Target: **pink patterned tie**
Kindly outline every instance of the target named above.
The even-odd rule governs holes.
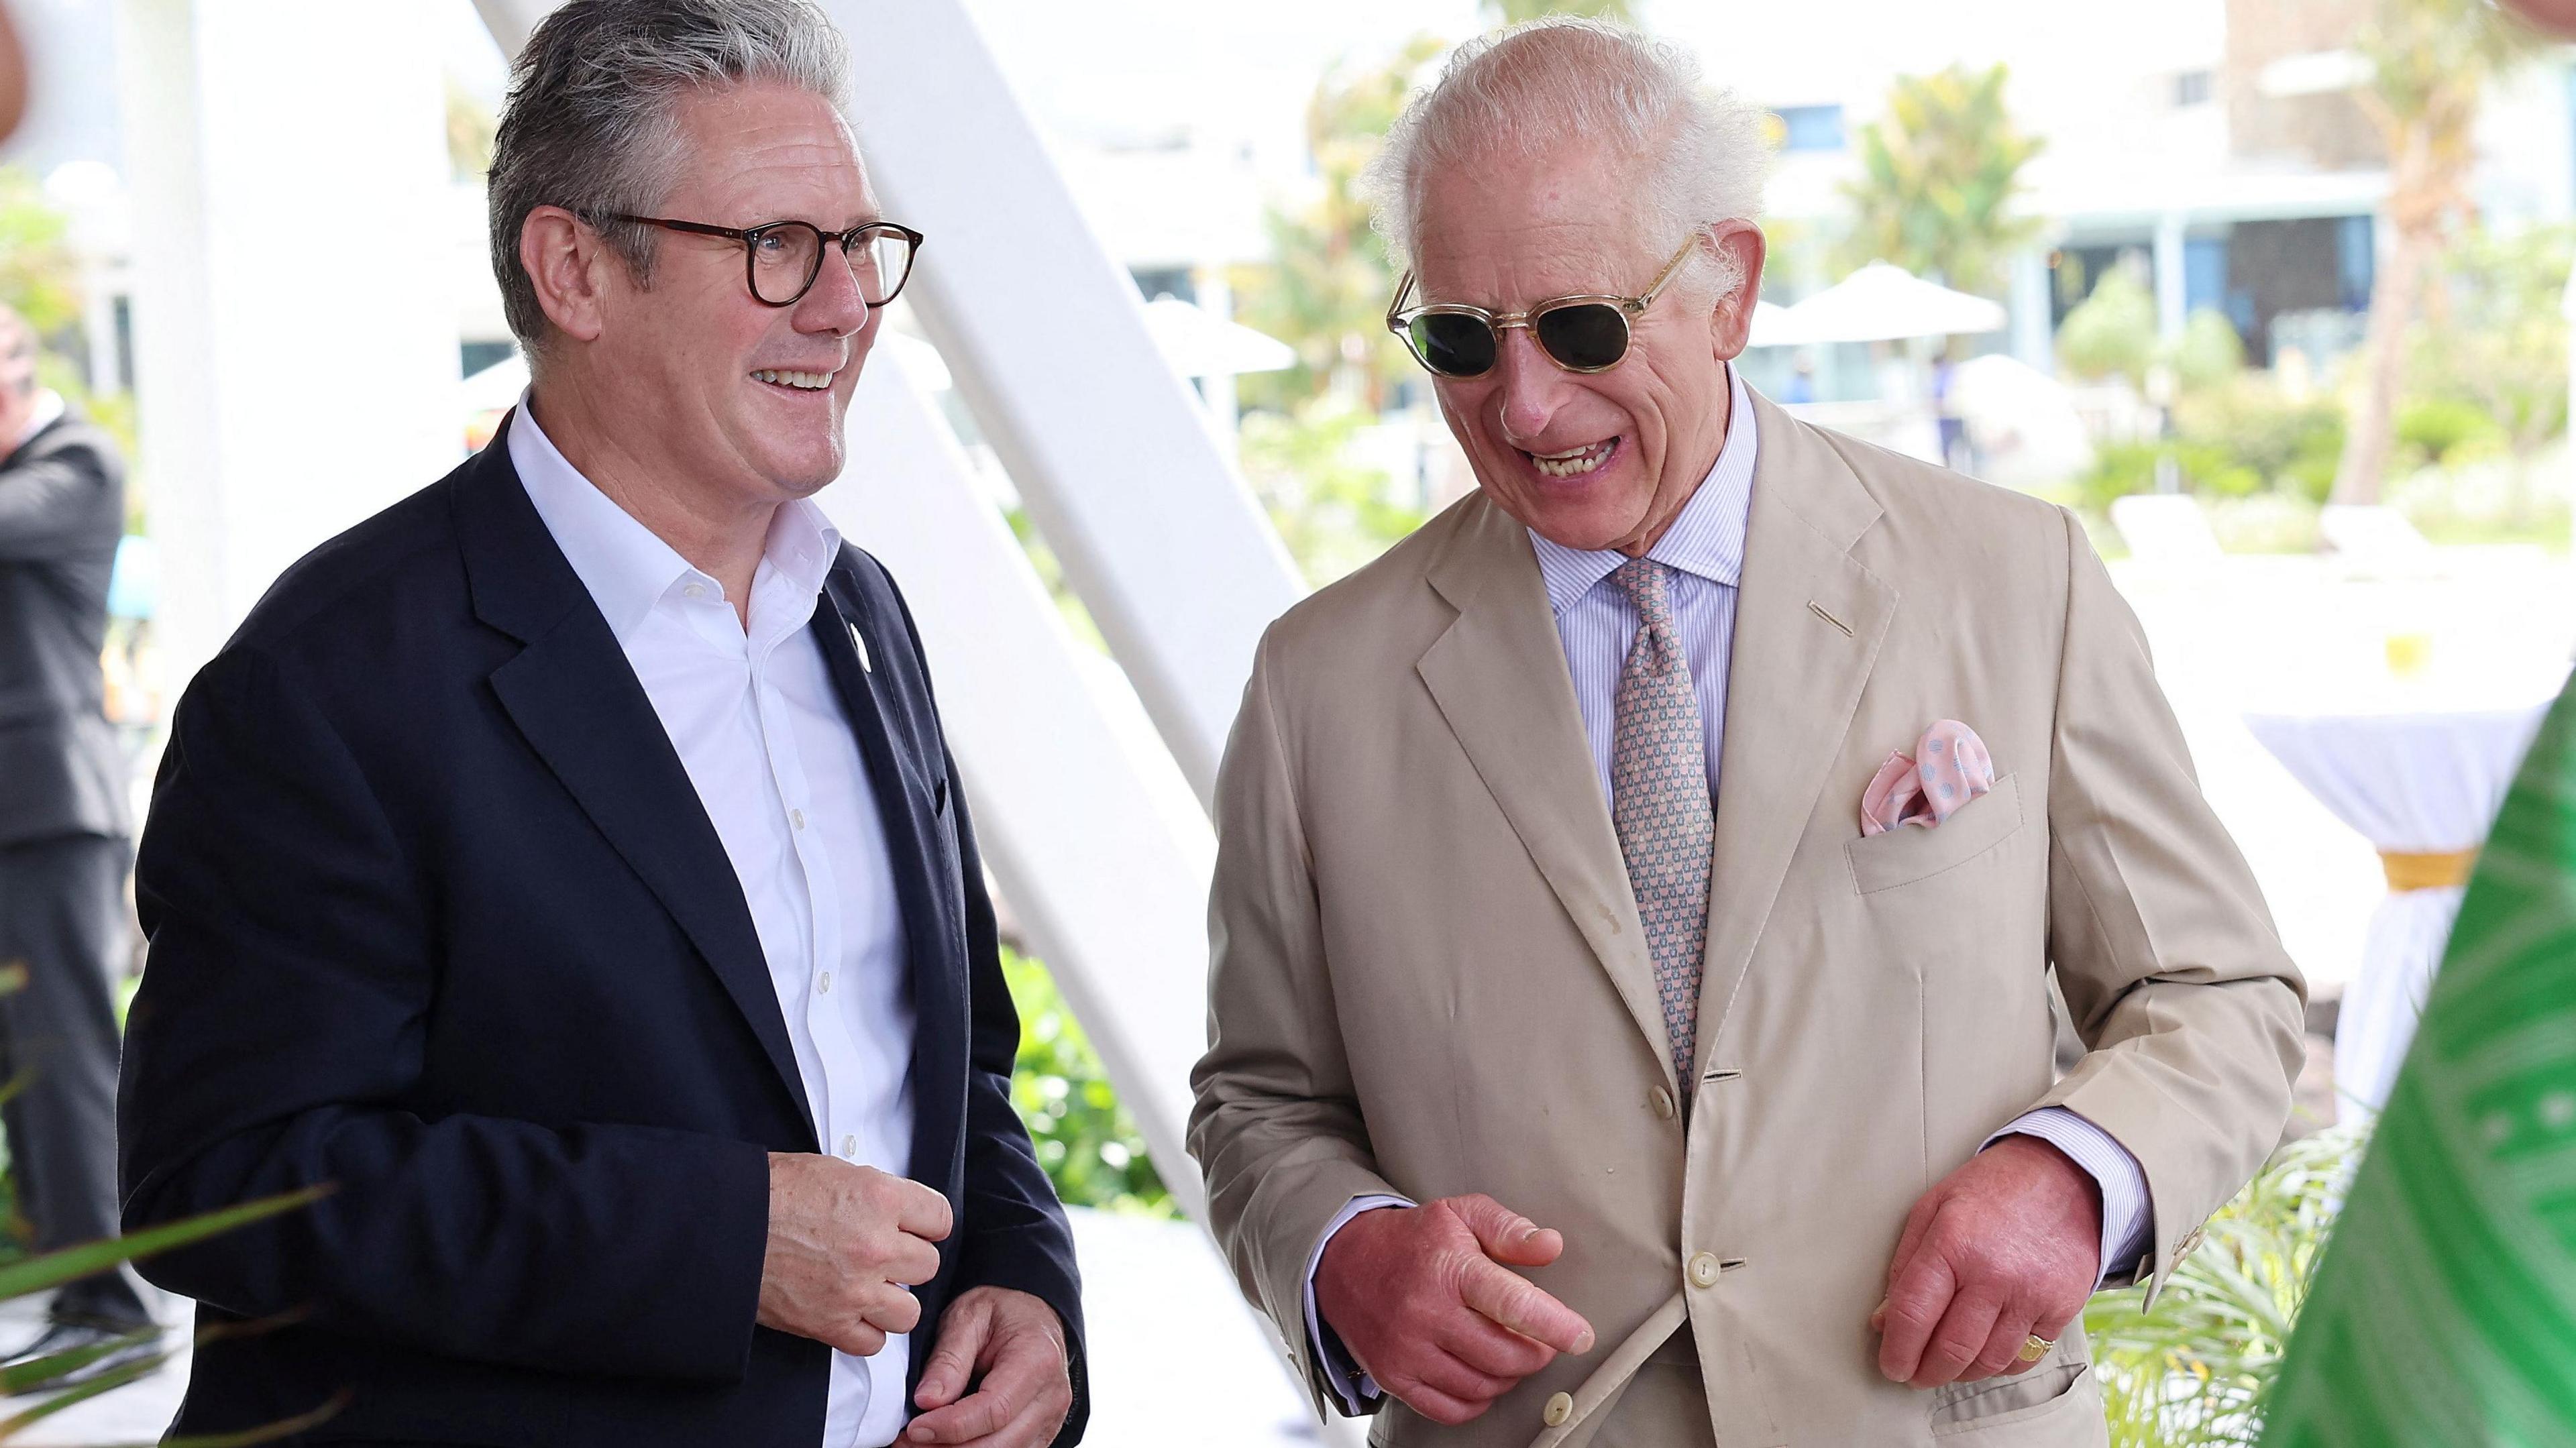
[[[1648,944],[1683,1102],[1690,1100],[1697,1006],[1702,977],[1713,848],[1713,815],[1702,721],[1670,598],[1670,571],[1652,560],[1632,559],[1610,574],[1610,581],[1633,600],[1641,623],[1623,666],[1616,698],[1612,771],[1614,823]]]

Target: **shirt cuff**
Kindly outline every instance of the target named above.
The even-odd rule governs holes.
[[[1361,1416],[1369,1403],[1383,1396],[1381,1389],[1349,1356],[1335,1337],[1325,1332],[1316,1301],[1315,1281],[1324,1251],[1334,1236],[1351,1220],[1364,1212],[1382,1208],[1410,1208],[1417,1204],[1399,1196],[1378,1194],[1356,1197],[1337,1214],[1318,1239],[1306,1267],[1302,1303],[1309,1348],[1346,1416]]]
[[[2027,1135],[2054,1145],[2094,1179],[2100,1189],[2102,1210],[2101,1267],[2095,1290],[2111,1285],[2115,1274],[2124,1286],[2153,1241],[2152,1206],[2142,1168],[2133,1154],[2098,1126],[2066,1107],[2049,1107],[2024,1114],[1986,1140],[1979,1151],[2008,1135]]]

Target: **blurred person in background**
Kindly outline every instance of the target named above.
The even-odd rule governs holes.
[[[112,991],[131,953],[124,885],[131,858],[127,766],[103,707],[102,657],[111,574],[125,519],[123,466],[109,437],[36,379],[37,338],[21,317],[0,308],[0,526],[0,967],[14,967],[0,1006],[0,1054],[20,1089],[2,1106],[17,1202],[39,1251],[116,1234],[114,1116],[119,1036]],[[50,1325],[23,1356],[91,1346],[153,1325],[134,1283],[120,1270],[65,1285],[53,1299]]]
[[[973,830],[909,614],[888,572],[841,538],[810,496],[843,472],[847,401],[922,237],[883,216],[842,111],[846,45],[808,0],[569,0],[540,22],[516,62],[489,179],[491,257],[533,384],[479,456],[293,565],[179,703],[137,869],[149,962],[133,1011],[120,1120],[129,1227],[327,1183],[311,1207],[149,1261],[151,1278],[198,1301],[204,1328],[176,1432],[255,1431],[348,1392],[330,1441],[617,1448],[877,1448],[895,1442],[1033,1448],[1078,1441],[1086,1419],[1078,1277],[1069,1227],[1008,1096],[1018,1033]]]
[[[1278,1325],[1319,1404],[1384,1415],[1373,1443],[1606,1447],[2104,1444],[2107,1427],[2078,1313],[2098,1286],[2163,1281],[2279,1139],[2301,1053],[2302,990],[2243,860],[2204,800],[2136,624],[2071,513],[1800,423],[1737,377],[1764,262],[1757,113],[1703,89],[1687,54],[1601,21],[1543,21],[1465,46],[1396,124],[1376,170],[1381,229],[1412,265],[1387,316],[1425,368],[1480,488],[1373,564],[1300,604],[1264,636],[1217,787],[1210,1035],[1190,1130],[1215,1232],[1247,1293]],[[2087,1051],[2061,1080],[2053,1067],[2052,966]]]

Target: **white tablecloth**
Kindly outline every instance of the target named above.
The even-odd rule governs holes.
[[[2525,706],[2308,715],[2250,712],[2244,720],[2257,739],[2329,810],[2384,852],[2436,854],[2474,849],[2482,843],[2522,758],[2548,709],[2546,701]],[[2390,892],[2374,913],[2359,968],[2345,989],[2336,1031],[2335,1078],[2341,1100],[2375,1111],[2383,1106],[2434,980],[2464,889],[2444,887]]]

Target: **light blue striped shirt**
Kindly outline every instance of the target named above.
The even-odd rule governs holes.
[[[1647,556],[1671,569],[1670,595],[1703,724],[1711,799],[1718,801],[1732,639],[1759,443],[1748,387],[1731,366],[1731,403],[1726,438],[1712,470]],[[1574,550],[1530,532],[1548,595],[1605,801],[1610,800],[1617,687],[1639,624],[1636,606],[1625,592],[1605,580],[1628,556],[1619,552]],[[1984,1145],[2014,1134],[2034,1136],[2059,1148],[2099,1183],[2102,1199],[2101,1282],[2129,1278],[2152,1243],[2152,1215],[2143,1170],[2132,1154],[2096,1125],[2064,1107],[2027,1112],[1998,1131]],[[1323,1336],[1312,1284],[1326,1245],[1351,1217],[1375,1208],[1413,1206],[1404,1198],[1370,1195],[1349,1202],[1320,1235],[1309,1261],[1305,1306],[1309,1338],[1347,1412],[1355,1414],[1380,1390]]]

